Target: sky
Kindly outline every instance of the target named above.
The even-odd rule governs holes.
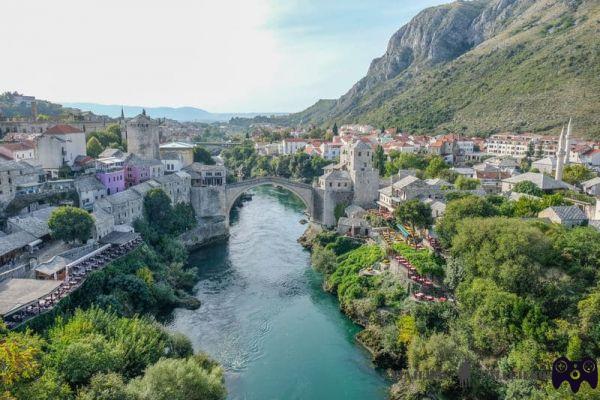
[[[153,106],[194,106],[213,112],[295,112],[310,106],[319,99],[339,97],[367,72],[371,60],[382,55],[392,34],[421,10],[448,0],[182,0],[11,0],[0,2],[0,35],[3,58],[0,76],[0,91],[16,91],[56,102],[92,102],[106,104]]]

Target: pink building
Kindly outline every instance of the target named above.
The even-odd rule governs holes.
[[[96,161],[96,176],[107,189],[107,194],[110,195],[124,191],[125,187],[124,159],[115,157],[107,157],[105,158],[101,158]]]
[[[130,187],[151,179],[163,176],[164,174],[164,165],[160,160],[150,159],[143,159],[131,153],[124,162],[125,170],[125,186]]]

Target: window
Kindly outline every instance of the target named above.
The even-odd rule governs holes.
[[[332,187],[332,182],[329,183],[330,187]]]

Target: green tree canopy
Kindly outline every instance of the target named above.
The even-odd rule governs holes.
[[[193,357],[186,359],[163,359],[148,368],[143,377],[132,380],[128,386],[130,391],[136,394],[140,400],[223,400],[227,396],[223,378],[223,370],[219,367],[214,367],[206,370],[201,363]]]
[[[193,158],[194,162],[197,162],[208,165],[214,165],[215,163],[209,151],[205,148],[200,146],[196,146],[193,150]]]
[[[590,179],[595,176],[594,172],[590,170],[585,166],[581,164],[569,164],[564,168],[563,177],[563,181],[574,185]]]
[[[90,137],[90,138],[87,143],[86,148],[86,152],[88,156],[95,158],[97,158],[100,153],[105,149],[96,137]]]
[[[171,204],[171,200],[163,190],[159,188],[148,190],[144,197],[144,214],[147,221],[160,232],[164,233],[169,231],[173,222],[172,218],[173,214],[173,208]]]
[[[539,197],[541,197],[544,193],[541,189],[536,186],[533,182],[529,181],[520,181],[522,182],[518,182],[513,188],[514,193],[515,192],[527,194]]]
[[[454,183],[455,187],[460,190],[475,190],[480,184],[479,180],[465,177],[461,175],[457,177]]]
[[[94,221],[90,214],[84,210],[74,207],[67,206],[63,207],[59,207],[53,211],[48,222],[48,225],[54,238],[63,240],[66,242],[77,240],[82,243],[86,242],[90,238],[93,226],[94,226]]]
[[[466,218],[479,217],[489,217],[497,214],[497,211],[493,205],[483,198],[470,195],[449,202],[444,215],[436,225],[436,229],[439,234],[442,244],[449,248],[452,238],[456,232],[456,225],[462,220]]]
[[[433,222],[431,207],[428,204],[424,203],[417,199],[406,201],[399,204],[395,211],[395,216],[398,223],[403,224],[409,224],[413,230],[413,233],[418,228],[428,228]]]

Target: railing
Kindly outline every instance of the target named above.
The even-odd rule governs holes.
[[[236,187],[245,186],[263,183],[272,183],[293,186],[308,189],[312,189],[312,185],[300,182],[296,182],[285,178],[273,176],[268,176],[266,177],[255,178],[227,184],[227,187]]]

